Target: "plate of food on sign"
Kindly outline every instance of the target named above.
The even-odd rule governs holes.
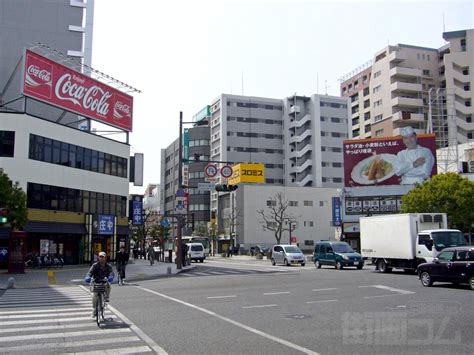
[[[382,182],[392,177],[395,173],[394,164],[396,159],[396,155],[390,154],[380,154],[376,155],[373,155],[366,158],[357,163],[352,170],[351,177],[354,182],[364,185],[369,185]]]

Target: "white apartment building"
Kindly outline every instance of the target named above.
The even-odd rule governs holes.
[[[341,95],[351,98],[352,128],[349,132],[353,138],[368,138],[398,135],[401,127],[410,125],[419,133],[425,133],[429,128],[430,101],[431,103],[431,117],[435,118],[431,129],[437,136],[438,147],[445,146],[453,142],[465,143],[473,138],[474,126],[472,122],[472,109],[473,94],[471,83],[473,79],[472,69],[474,65],[474,30],[462,30],[464,31],[445,32],[442,37],[449,42],[439,49],[401,44],[387,47],[377,52],[369,63],[341,78]],[[449,125],[452,137],[450,140],[446,132],[445,125]],[[441,121],[435,119],[443,115]],[[441,96],[436,100],[437,92]],[[441,98],[446,96],[446,102]]]

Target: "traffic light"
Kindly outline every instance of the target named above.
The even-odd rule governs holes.
[[[215,185],[215,190],[218,192],[231,192],[237,190],[238,186],[239,185],[235,185],[217,184],[219,185]]]
[[[0,225],[2,225],[8,223],[8,217],[10,212],[8,208],[0,208]]]

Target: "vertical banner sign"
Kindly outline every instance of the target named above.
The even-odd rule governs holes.
[[[143,216],[142,218],[143,212],[143,205],[142,201],[139,197],[135,197],[135,198],[132,203],[132,210],[133,208],[132,215],[132,224],[135,225],[142,225],[143,223]]]
[[[332,216],[333,226],[340,226],[342,225],[341,216],[341,202],[339,197],[332,197]]]
[[[113,235],[114,229],[114,220],[115,216],[111,215],[99,215],[98,234],[101,235]]]
[[[133,119],[133,97],[98,81],[86,75],[82,74],[40,55],[29,50],[26,50],[24,61],[23,90],[24,95],[43,102],[106,124],[131,132]]]

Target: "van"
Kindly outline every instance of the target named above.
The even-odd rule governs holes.
[[[198,261],[202,263],[203,262],[205,258],[205,254],[203,245],[200,243],[188,243],[186,244],[187,248],[187,251],[188,259],[192,261]]]
[[[333,266],[337,269],[343,269],[343,267],[352,266],[357,267],[357,269],[362,269],[364,264],[363,258],[359,253],[355,252],[349,244],[345,242],[327,241],[320,241],[316,243],[313,256],[313,260],[316,268],[321,268],[322,265],[326,265]]]
[[[274,245],[272,249],[271,261],[272,265],[281,264],[288,266],[292,264],[300,264],[301,266],[305,266],[306,260],[304,255],[298,247],[294,245]]]

